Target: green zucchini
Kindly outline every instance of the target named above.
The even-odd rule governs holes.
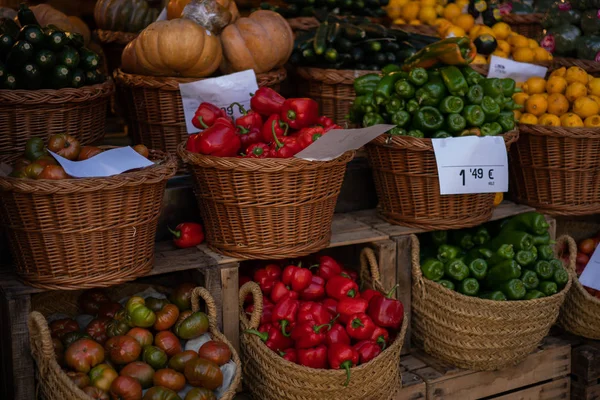
[[[58,64],[64,65],[70,69],[73,70],[78,67],[80,61],[80,57],[78,52],[74,48],[69,46],[65,46],[62,52],[58,55],[57,60]]]
[[[85,74],[85,78],[86,84],[95,84],[103,82],[104,78],[103,74],[97,69],[98,70],[92,71],[86,71]]]
[[[0,36],[0,58],[4,59],[7,54],[9,53],[13,46],[15,42],[14,38],[11,36],[7,34],[3,34],[1,35]]]
[[[344,36],[348,39],[352,41],[358,41],[364,39],[366,36],[366,32],[362,29],[354,25],[347,23],[345,23],[341,25],[343,33]]]
[[[21,66],[26,62],[32,58],[34,54],[34,50],[32,45],[26,41],[22,40],[16,42],[13,47],[8,54],[7,59],[7,65],[11,68],[15,68]]]
[[[375,53],[381,51],[382,47],[382,46],[381,42],[377,41],[371,41],[366,44],[366,50]]]
[[[328,23],[325,22],[320,24],[316,31],[313,45],[314,51],[316,55],[321,55],[325,53],[326,49],[326,43],[328,27]]]
[[[338,62],[338,51],[333,48],[329,48],[325,51],[325,55],[324,56],[326,61],[330,63],[334,63]]]
[[[18,20],[21,26],[30,25],[40,25],[35,16],[32,10],[23,2],[19,5],[19,9],[17,15]]]
[[[387,63],[391,64],[395,64],[397,59],[395,54],[392,52],[386,52],[385,54],[387,61]]]
[[[380,67],[385,65],[388,64],[388,60],[385,54],[386,53],[377,53],[373,55],[373,59],[372,61],[378,65]]]
[[[40,26],[36,25],[27,25],[20,29],[18,40],[25,40],[34,45],[38,45],[42,44],[45,40],[45,36]]]
[[[71,84],[70,86],[74,88],[78,88],[84,85],[86,80],[86,75],[85,73],[82,69],[78,68],[73,71],[72,75]]]
[[[19,26],[18,26],[13,19],[2,17],[4,18],[0,18],[0,33],[10,35],[14,40],[15,38],[15,41],[19,34],[20,30]]]
[[[47,35],[47,40],[46,40],[48,48],[55,51],[61,51],[64,47],[67,44],[68,40],[64,32],[52,30],[51,29]]]
[[[50,50],[43,49],[39,51],[34,55],[34,62],[38,65],[41,70],[50,70],[56,65],[57,59],[55,53]]]
[[[331,24],[328,27],[327,33],[327,37],[326,39],[328,44],[331,44],[335,42],[341,30],[341,28],[340,23],[336,22]]]
[[[387,52],[394,52],[394,53],[400,50],[401,48],[399,44],[395,41],[391,40],[390,41],[386,41],[383,46],[383,49]]]
[[[0,82],[4,81],[5,78],[8,73],[8,71],[5,65],[0,62]]]
[[[313,48],[308,48],[302,51],[302,57],[308,62],[312,62],[316,60],[316,55]]]
[[[389,33],[387,29],[382,25],[378,24],[368,23],[366,24],[359,24],[358,27],[362,29],[366,32],[367,37],[372,38],[381,38],[388,37]]]
[[[343,37],[338,37],[335,43],[335,48],[340,52],[351,52],[354,48],[352,41]]]
[[[364,52],[361,48],[357,47],[352,49],[350,55],[351,53],[352,58],[355,63],[359,63],[363,61],[364,57]]]
[[[32,90],[38,90],[41,86],[42,80],[41,71],[35,63],[29,62],[24,64],[20,71],[21,80],[25,89]]]
[[[79,48],[80,64],[81,68],[85,70],[93,70],[97,69],[100,65],[100,59],[99,55],[85,47]]]
[[[13,90],[18,88],[18,81],[15,75],[8,73],[10,74],[6,74],[5,80],[1,81],[0,87],[3,89],[8,89]]]
[[[50,80],[50,84],[53,88],[58,89],[67,87],[71,84],[72,76],[71,72],[67,66],[59,64],[55,66],[52,70],[50,75],[51,79]]]
[[[81,48],[85,45],[84,38],[81,34],[73,32],[65,32],[65,35],[67,39],[69,45],[77,49]]]

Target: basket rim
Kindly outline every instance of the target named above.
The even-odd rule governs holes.
[[[19,89],[15,90],[5,89],[0,89],[0,104],[15,105],[57,104],[72,102],[76,103],[83,102],[88,102],[101,97],[108,97],[114,92],[115,88],[113,79],[108,75],[106,80],[102,83],[74,88],[50,89],[29,90]]]
[[[335,69],[325,68],[311,67],[299,66],[294,69],[303,78],[308,80],[317,81],[332,85],[339,84],[353,84],[354,80],[359,77],[372,73],[376,74],[381,71],[365,70]]]
[[[502,17],[502,21],[508,24],[539,24],[545,13],[537,13],[517,14],[511,13]]]
[[[135,32],[115,31],[102,29],[97,29],[92,33],[98,38],[100,42],[104,44],[115,43],[125,45],[135,39],[139,34]]]
[[[370,141],[367,145],[372,145],[384,147],[388,147],[402,149],[407,149],[415,151],[433,151],[432,138],[418,138],[407,136],[401,136],[397,135],[391,136],[385,133]],[[520,133],[519,129],[516,126],[515,129],[505,133],[502,136],[507,146],[508,146],[517,141]]]
[[[534,134],[542,136],[565,137],[579,138],[580,139],[587,138],[600,139],[600,128],[588,127],[559,127],[551,126],[553,127],[542,125],[518,124],[518,128],[521,133]]]

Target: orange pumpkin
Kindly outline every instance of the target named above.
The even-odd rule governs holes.
[[[223,73],[228,73],[252,69],[257,73],[264,73],[284,65],[292,53],[294,40],[292,31],[286,20],[278,13],[267,10],[260,10],[250,14],[249,18],[244,17],[229,25],[224,29],[220,36],[223,49],[223,62],[220,68]]]
[[[167,17],[169,20],[181,17],[183,10],[187,4],[191,3],[191,0],[170,0],[167,6]],[[217,0],[217,3],[224,7],[231,13],[232,17],[231,22],[235,22],[240,16],[239,11],[236,4],[234,0]]]

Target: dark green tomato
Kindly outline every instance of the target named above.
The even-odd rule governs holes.
[[[167,364],[168,360],[167,354],[161,349],[155,346],[144,346],[142,354],[142,360],[156,370],[164,368]]]
[[[182,339],[191,339],[196,338],[200,336],[205,333],[208,329],[209,323],[208,318],[206,314],[202,312],[195,312],[187,318],[177,323],[174,330],[177,336]]]

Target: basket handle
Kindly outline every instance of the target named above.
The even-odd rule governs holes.
[[[195,312],[199,311],[200,307],[199,303],[199,299],[202,298],[206,304],[209,323],[209,327],[211,331],[217,331],[217,308],[214,299],[208,290],[202,287],[197,287],[192,290],[191,299],[192,311]]]
[[[258,284],[254,282],[247,282],[240,288],[239,293],[240,319],[243,325],[249,329],[259,329],[263,308],[263,296]],[[250,293],[253,297],[254,307],[250,320],[247,317],[244,308],[245,299]]]
[[[386,291],[381,281],[380,271],[375,253],[372,248],[366,247],[361,250],[360,256],[360,260],[361,268],[360,273],[362,282],[366,281],[371,280],[374,289],[384,292]]]
[[[555,246],[555,253],[558,258],[562,261],[561,255],[563,255],[565,244],[566,246],[566,251],[568,251],[569,257],[568,265],[565,267],[571,272],[575,272],[576,264],[577,246],[573,238],[567,235],[561,235],[557,240]]]

